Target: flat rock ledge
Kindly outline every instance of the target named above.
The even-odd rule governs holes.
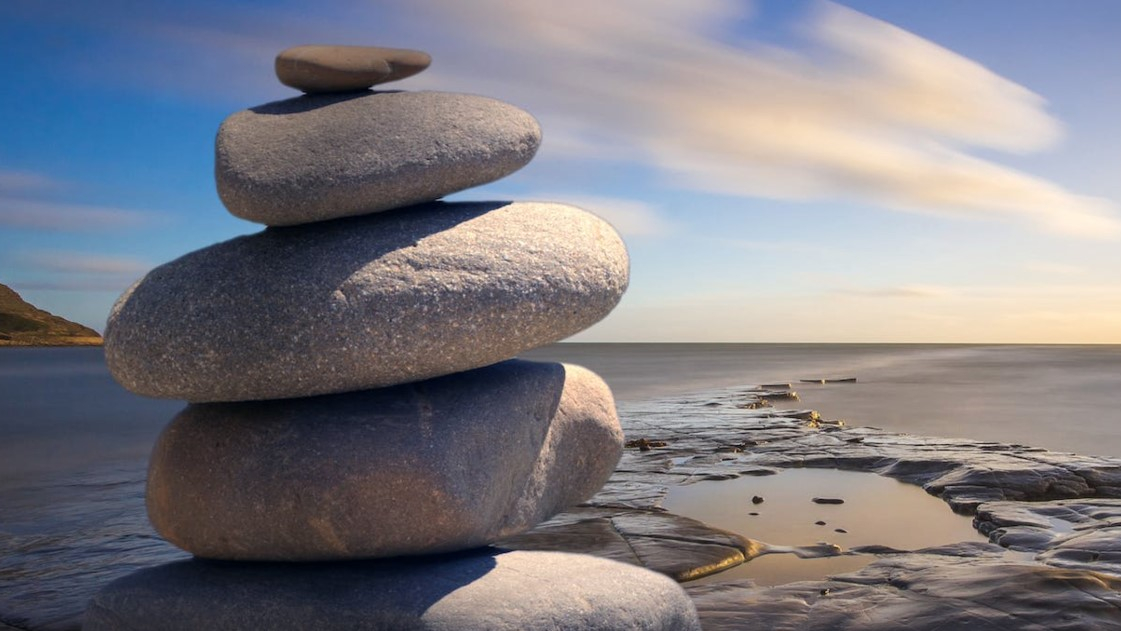
[[[1055,453],[1020,445],[903,435],[830,421],[811,410],[776,410],[762,402],[756,389],[732,389],[699,395],[618,406],[623,428],[632,444],[601,491],[582,505],[562,513],[526,533],[497,542],[507,548],[581,552],[644,567],[681,580],[698,578],[772,551],[804,555],[853,553],[875,555],[877,560],[855,574],[764,588],[743,580],[687,587],[706,630],[739,630],[954,631],[1088,631],[1121,629],[1117,548],[1121,538],[1121,459]],[[874,547],[852,550],[774,550],[766,544],[665,512],[659,505],[671,486],[751,475],[768,475],[793,466],[876,472],[925,487],[957,511],[975,515],[975,525],[995,543],[964,543],[916,552]],[[143,495],[143,471],[106,482],[104,493],[136,496],[137,510],[108,521],[100,528],[76,530],[63,540],[12,536],[25,552],[5,572],[5,590],[0,590],[0,622],[18,629],[77,629],[85,604],[105,583],[145,566],[184,558],[182,552],[153,535],[138,506]],[[95,554],[103,558],[99,572],[73,572],[72,567]],[[130,505],[115,495],[104,502]]]
[[[650,569],[680,582],[701,578],[738,565],[763,553],[763,545],[739,535],[711,527],[699,521],[660,511],[586,506],[567,512],[538,526],[530,532],[501,540],[493,544],[499,548],[526,550],[563,550],[602,557]]]
[[[691,580],[737,565],[736,554],[713,555],[718,546],[739,551],[745,563],[762,554],[790,552],[805,557],[851,554],[874,554],[878,559],[860,571],[823,580],[760,588],[747,579],[687,587],[706,630],[758,630],[935,631],[983,629],[1017,631],[1121,629],[1121,459],[1057,453],[1022,445],[904,435],[827,420],[812,410],[775,410],[761,400],[759,389],[733,389],[700,396],[619,406],[629,444],[614,474],[602,490],[577,511],[570,511],[513,540],[540,549],[574,549],[642,565],[681,580]],[[968,542],[915,552],[876,546],[847,550],[834,546],[783,549],[660,511],[660,503],[673,485],[767,474],[798,467],[832,468],[876,473],[918,485],[944,500],[952,511],[975,515],[975,525],[995,543]],[[630,551],[611,545],[606,520],[619,538],[648,546]],[[661,527],[635,532],[626,523],[653,524],[661,514]]]
[[[485,550],[444,557],[367,562],[282,564],[233,564],[189,560],[146,569],[113,582],[92,598],[83,626],[84,631],[151,629],[193,631],[197,629],[354,630],[410,629],[436,631],[612,631],[621,629],[657,631],[700,631],[694,605],[675,582],[655,573],[596,557],[552,552],[500,552]]]
[[[781,630],[910,631],[1109,631],[1121,628],[1121,577],[1005,560],[1002,548],[989,544],[964,543],[905,554],[889,555],[859,571],[827,580],[798,582],[774,587],[757,587],[748,579],[686,588],[699,611],[705,631]]]

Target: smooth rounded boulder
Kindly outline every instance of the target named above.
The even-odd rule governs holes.
[[[628,283],[628,258],[623,242],[609,224],[588,212],[563,204],[481,202],[429,205],[363,217],[260,232],[211,246],[156,268],[123,294],[111,311],[104,334],[107,365],[118,382],[137,394],[199,402],[262,400],[363,390],[435,377],[495,363],[582,331],[607,315],[620,299]]]
[[[188,560],[141,570],[109,584],[92,599],[85,614],[83,630],[161,629],[167,631],[266,629],[279,631],[404,629],[434,631],[701,631],[695,607],[680,586],[665,576],[614,561],[565,553],[484,550],[455,556],[400,561],[305,564],[236,564]]]
[[[309,561],[356,559],[449,552],[480,546],[529,529],[554,514],[593,495],[609,477],[622,451],[622,434],[609,387],[595,374],[578,366],[512,360],[481,369],[393,388],[302,399],[187,406],[160,435],[150,460],[146,500],[150,521],[163,538],[194,555],[211,559],[267,561]]]
[[[361,46],[321,45],[306,45],[289,48],[276,55],[275,72],[281,83],[307,93],[327,93],[363,90],[378,84],[399,80],[419,73],[430,65],[431,57],[426,53],[414,50]]]
[[[368,92],[332,95],[310,95],[263,105],[233,114],[222,123],[216,141],[216,181],[220,198],[232,215],[267,225],[286,226],[378,212],[427,201],[502,178],[529,163],[540,143],[542,133],[536,120],[527,112],[497,100],[474,95],[434,92]]]

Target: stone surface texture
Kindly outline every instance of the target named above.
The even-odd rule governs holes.
[[[150,521],[168,541],[200,557],[215,559],[291,561],[354,559],[447,552],[480,546],[529,529],[566,507],[591,497],[611,474],[622,448],[622,434],[609,388],[593,373],[577,366],[512,360],[492,366],[441,378],[384,389],[302,399],[188,406],[161,434],[150,461],[147,501]]]
[[[803,581],[775,587],[756,587],[749,580],[717,583],[689,588],[706,631],[919,631],[1115,631],[1121,628],[1121,578],[1004,560],[998,545],[962,544],[912,553],[887,556],[860,571],[824,581]]]
[[[413,50],[362,46],[307,45],[288,48],[277,55],[275,62],[275,72],[281,83],[307,93],[327,93],[363,90],[377,84],[403,79],[421,72],[429,66],[431,58],[427,53]]]
[[[434,92],[367,92],[306,96],[262,105],[230,115],[221,126],[216,141],[216,181],[221,200],[234,216],[277,227],[377,212],[433,200],[454,192],[494,181],[519,169],[530,161],[540,144],[541,132],[535,118],[514,106],[481,96]]]
[[[158,566],[119,579],[97,594],[86,611],[85,631],[128,629],[194,630],[198,629],[349,630],[412,629],[434,631],[615,631],[629,630],[700,631],[694,605],[675,582],[656,573],[596,557],[550,552],[483,552],[442,559],[324,564],[223,564],[194,560]]]
[[[354,391],[420,380],[488,365],[579,332],[607,315],[621,298],[629,279],[626,247],[611,226],[588,212],[558,203],[431,203],[430,205],[357,218],[282,229],[272,229],[205,248],[158,267],[122,295],[111,312],[105,332],[106,360],[115,378],[129,390],[142,395],[200,402],[260,400]]]

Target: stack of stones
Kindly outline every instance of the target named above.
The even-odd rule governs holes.
[[[607,223],[580,209],[553,203],[440,203],[433,199],[505,176],[528,163],[541,141],[537,121],[516,107],[481,96],[433,92],[371,92],[370,86],[421,72],[430,62],[425,53],[381,48],[318,46],[284,50],[276,61],[278,78],[306,95],[237,112],[221,125],[216,146],[218,191],[229,212],[269,228],[185,255],[152,271],[118,299],[104,335],[107,361],[116,380],[135,393],[190,402],[162,433],[151,457],[147,494],[149,517],[159,534],[197,558],[140,571],[110,584],[89,604],[86,629],[332,629],[695,629],[694,608],[677,584],[659,574],[604,559],[558,552],[502,551],[487,544],[522,532],[598,491],[621,453],[622,435],[609,389],[594,373],[577,366],[508,359],[583,330],[613,309],[629,282],[624,243]]]

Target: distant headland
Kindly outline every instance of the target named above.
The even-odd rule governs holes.
[[[0,284],[0,347],[7,346],[93,346],[102,344],[102,337],[94,330],[37,308],[24,300],[19,294],[7,286]]]

